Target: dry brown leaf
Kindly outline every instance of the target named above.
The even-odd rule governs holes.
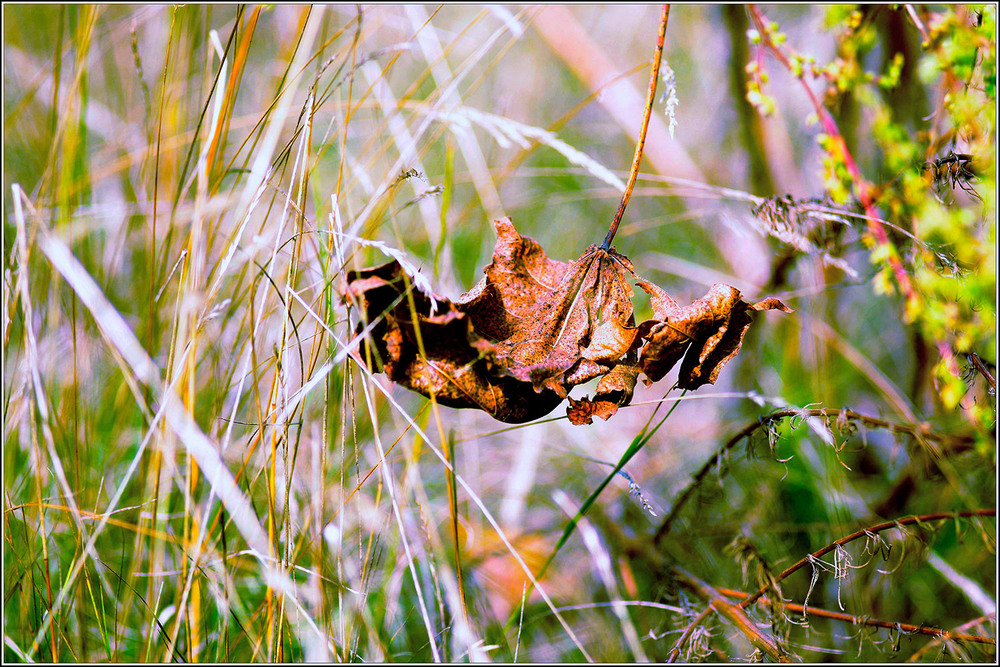
[[[607,251],[591,245],[578,261],[570,264],[549,259],[536,241],[518,234],[508,218],[495,221],[498,239],[492,263],[485,268],[486,277],[461,299],[458,307],[472,317],[476,330],[496,341],[497,357],[511,375],[540,389],[547,388],[564,396],[569,388],[609,372],[636,340],[637,331],[633,324],[631,290],[626,277],[634,274],[631,263],[612,249]]]
[[[578,425],[591,423],[594,415],[606,420],[616,413],[619,407],[630,404],[639,371],[636,361],[623,361],[610,372],[601,378],[597,386],[593,400],[586,396],[578,401],[569,396],[568,400],[570,405],[567,409],[567,416],[571,423]]]
[[[607,419],[630,401],[640,371],[652,382],[661,378],[682,358],[679,386],[692,389],[715,381],[722,366],[738,352],[751,319],[748,310],[788,309],[775,298],[748,305],[735,288],[716,284],[704,298],[682,308],[659,287],[637,280],[637,284],[650,294],[655,318],[635,327],[628,276],[637,277],[629,260],[613,250],[591,245],[577,261],[570,263],[549,259],[539,244],[517,232],[508,217],[494,222],[498,237],[491,264],[484,269],[485,277],[457,301],[421,292],[396,261],[377,267],[349,273],[341,295],[359,306],[363,316],[357,331],[368,330],[364,345],[354,353],[375,371],[384,371],[395,382],[451,406],[480,408],[503,422],[519,423],[547,415],[577,385],[601,376],[593,399],[570,400],[569,417],[574,424],[591,423],[593,415]]]
[[[639,286],[650,294],[656,320],[645,323],[642,329],[646,343],[640,354],[639,368],[648,378],[647,385],[660,379],[683,357],[677,385],[683,389],[696,389],[705,384],[714,384],[723,366],[736,355],[752,319],[748,311],[771,310],[793,311],[773,296],[753,305],[743,301],[738,290],[728,285],[715,284],[704,297],[685,307],[679,307],[676,302],[658,287],[639,281]]]
[[[536,419],[552,411],[563,398],[551,391],[536,392],[531,386],[505,374],[496,365],[494,345],[474,331],[471,319],[446,298],[434,295],[438,307],[432,315],[431,299],[414,287],[396,261],[381,266],[347,274],[347,284],[342,291],[344,297],[356,300],[363,314],[358,326],[359,333],[370,325],[370,331],[355,354],[375,372],[385,372],[392,381],[427,396],[434,396],[441,404],[461,408],[470,407],[484,410],[500,421],[518,423]],[[412,295],[412,309],[408,295]]]

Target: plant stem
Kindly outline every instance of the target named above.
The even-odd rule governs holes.
[[[841,546],[854,540],[874,534],[888,529],[897,528],[908,525],[951,519],[974,517],[996,516],[996,508],[985,508],[955,512],[942,512],[906,517],[899,519],[885,522],[857,531],[835,541],[803,558],[776,576],[773,583],[780,582],[794,572],[808,564],[812,559],[817,559]],[[744,609],[762,597],[768,590],[769,583],[744,599],[738,606]]]
[[[743,607],[729,603],[719,591],[682,568],[674,566],[672,572],[682,584],[689,588],[706,601],[711,609],[716,611],[725,618],[744,634],[754,647],[766,654],[776,662],[791,662],[789,658],[773,637],[759,629],[754,623],[743,611]]]
[[[996,391],[996,380],[977,353],[973,352],[968,355],[968,359],[984,378],[985,378],[992,389]]]
[[[676,662],[680,656],[680,652],[683,646],[693,632],[715,609],[710,604],[696,617],[692,621],[684,630],[681,636],[668,655],[666,662],[671,663]]]
[[[612,241],[618,229],[626,207],[629,201],[637,178],[659,75],[659,71],[670,7],[670,4],[663,4],[656,46],[651,66],[646,105],[627,184],[614,218],[605,239],[600,247],[606,251],[610,250]]]
[[[774,41],[768,28],[768,22],[758,7],[749,4],[748,9],[764,45],[801,84],[809,99],[822,125],[824,132],[836,142],[839,148],[846,168],[851,178],[855,195],[864,208],[869,231],[879,246],[894,249],[881,221],[872,196],[872,187],[863,177],[834,119],[805,80],[804,73],[797,74],[788,57]],[[906,270],[894,252],[890,252],[886,260],[892,270],[901,291],[908,305],[918,302],[919,296]]]
[[[944,638],[950,640],[986,644],[995,644],[995,639],[984,636],[951,631],[933,627],[874,619],[867,616],[859,616],[791,603],[783,602],[774,602],[763,596],[760,600],[763,604],[770,606],[775,605],[787,612],[795,613],[837,620],[854,625],[864,625],[889,629],[908,634],[920,634]],[[742,600],[750,596],[746,592],[724,588],[716,588],[720,594]]]

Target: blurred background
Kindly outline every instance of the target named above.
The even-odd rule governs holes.
[[[627,179],[643,111],[660,5],[4,6],[4,653],[6,660],[387,661],[739,660],[772,654],[759,643],[772,636],[779,650],[808,661],[995,660],[996,477],[995,6],[680,6],[671,9],[656,100],[637,186],[614,244],[642,276],[687,305],[719,281],[737,287],[749,302],[776,295],[796,312],[760,314],[717,383],[681,396],[670,373],[605,422],[570,426],[561,407],[539,422],[511,427],[479,412],[441,407],[362,368],[348,353],[357,323],[337,294],[345,271],[402,257],[441,295],[455,300],[480,279],[496,242],[492,220],[506,215],[554,259],[570,261],[604,238]],[[746,626],[712,613],[696,580],[739,596],[769,585],[768,598],[885,622],[883,627],[757,603]],[[863,536],[782,578],[778,573],[841,537],[902,517],[940,515]],[[570,520],[634,443],[646,442],[560,544]],[[944,639],[903,624],[961,631],[975,639]],[[652,315],[647,296],[637,289],[636,318]],[[538,587],[527,577],[556,553]]]

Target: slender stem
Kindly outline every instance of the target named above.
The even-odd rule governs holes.
[[[748,9],[765,46],[800,82],[819,118],[825,133],[838,144],[846,168],[851,178],[855,195],[864,208],[869,230],[878,245],[893,249],[891,242],[880,220],[872,194],[872,187],[863,177],[834,119],[805,80],[803,73],[797,74],[788,57],[773,40],[767,27],[768,22],[758,7],[749,4]],[[919,297],[909,275],[896,254],[892,251],[886,260],[893,272],[902,293],[908,303],[915,302]]]
[[[987,381],[992,389],[996,391],[996,380],[977,353],[973,352],[968,355],[969,360],[980,373]]]
[[[912,4],[904,5],[906,11],[919,31],[925,43],[930,43],[930,39],[923,22],[916,12]]]
[[[867,616],[859,616],[791,603],[781,602],[773,602],[764,596],[760,600],[764,604],[770,606],[775,605],[788,612],[804,614],[841,621],[855,625],[864,625],[889,629],[908,634],[921,634],[953,640],[995,645],[995,638],[941,629],[933,627],[874,619]],[[716,588],[720,594],[742,600],[750,596],[746,592],[724,588]]]
[[[964,634],[963,630],[968,630],[992,621],[995,617],[995,613],[978,617],[960,625],[950,632],[951,638],[955,638],[959,633]],[[926,644],[907,659],[908,662],[917,662],[924,655],[937,646],[941,646],[943,637],[937,637]],[[966,641],[971,641],[962,637],[957,637]]]
[[[817,559],[843,545],[857,539],[885,530],[913,524],[950,519],[974,517],[995,516],[996,512],[995,507],[957,512],[941,512],[907,517],[891,521],[884,522],[855,532],[843,537],[803,558],[776,576],[773,583],[780,582],[794,572],[808,564],[813,559]],[[763,596],[771,584],[762,587],[739,603],[739,607],[744,609]]]
[[[601,247],[605,251],[610,250],[612,241],[618,229],[626,207],[629,201],[637,178],[653,104],[658,80],[661,59],[670,8],[670,4],[663,4],[656,46],[651,66],[646,105],[627,184],[615,216]]]
[[[667,662],[670,663],[676,662],[680,656],[680,652],[683,646],[693,632],[715,609],[710,604],[696,617],[692,621],[685,629],[680,637],[668,655]]]
[[[692,590],[708,604],[709,608],[713,609],[725,618],[744,634],[754,647],[765,653],[776,662],[790,662],[790,659],[772,636],[760,630],[744,612],[742,607],[729,603],[719,591],[682,568],[675,566],[672,571],[679,581]]]

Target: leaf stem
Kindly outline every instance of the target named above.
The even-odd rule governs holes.
[[[651,66],[646,105],[627,184],[613,221],[605,238],[600,247],[606,251],[610,250],[612,241],[618,229],[626,207],[630,199],[637,178],[659,75],[659,71],[670,7],[670,4],[663,4],[655,51]]]

